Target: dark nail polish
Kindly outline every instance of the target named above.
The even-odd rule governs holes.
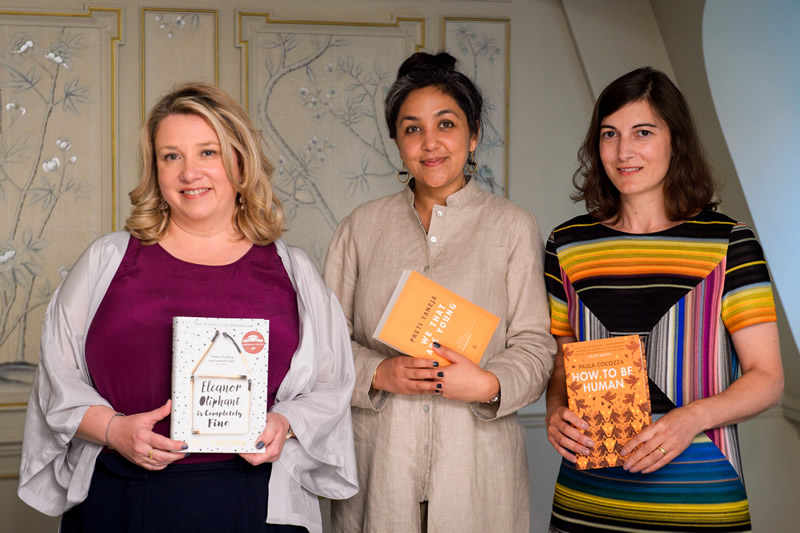
[[[183,450],[185,450],[189,448],[189,445],[187,444],[183,444],[181,448]]]
[[[442,388],[442,384],[441,383],[437,383],[437,385],[436,385],[438,389],[441,389]]]
[[[256,448],[260,450],[260,449],[264,448],[265,444],[263,441],[259,441],[256,446]]]
[[[437,367],[439,366],[439,362],[438,361],[434,361],[433,363],[433,367]]]
[[[441,378],[444,377],[444,373],[441,371],[437,373],[437,376]]]
[[[432,346],[437,349],[441,347],[440,343],[434,341],[433,343],[432,341]]]

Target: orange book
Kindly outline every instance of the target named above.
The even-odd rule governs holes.
[[[644,354],[639,334],[605,339],[563,344],[563,350],[569,408],[589,424],[590,428],[585,433],[596,442],[590,456],[577,455],[577,468],[581,470],[607,467],[622,466],[625,459],[619,452],[625,444],[651,422],[651,414],[648,379]]]
[[[498,317],[422,275],[414,271],[404,271],[373,335],[375,339],[407,355],[439,361],[442,367],[450,363],[434,353],[431,344],[436,342],[465,356],[478,364],[499,322]]]

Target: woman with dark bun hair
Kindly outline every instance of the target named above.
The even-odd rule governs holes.
[[[584,200],[588,212],[555,228],[547,244],[546,272],[552,320],[551,329],[559,344],[633,334],[644,337],[653,422],[616,451],[625,463],[600,470],[577,470],[575,454],[588,455],[593,446],[614,446],[602,429],[592,434],[586,421],[567,407],[565,372],[561,348],[547,393],[547,427],[550,443],[564,457],[555,492],[550,532],[629,531],[751,531],[751,524],[740,459],[736,425],[775,405],[782,394],[783,379],[772,289],[762,250],[749,227],[716,212],[715,184],[686,101],[666,75],[649,67],[632,71],[612,82],[599,96],[579,158],[581,165],[575,174],[576,200]]]
[[[447,54],[415,53],[403,63],[387,95],[385,113],[390,135],[395,141],[404,167],[397,177],[407,185],[402,192],[361,205],[339,225],[331,243],[325,265],[325,278],[340,299],[350,328],[356,368],[356,383],[352,400],[360,494],[332,505],[334,530],[341,532],[529,532],[528,472],[524,436],[515,412],[541,396],[552,369],[555,344],[547,329],[549,321],[542,272],[543,245],[535,217],[508,201],[480,190],[470,175],[476,168],[474,157],[481,125],[482,97],[472,82],[455,68],[455,59]],[[403,271],[414,269],[500,317],[500,323],[478,365],[445,346],[433,345],[433,350],[451,364],[441,367],[434,361],[404,356],[371,337]]]

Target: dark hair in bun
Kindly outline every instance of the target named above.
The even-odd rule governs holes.
[[[396,139],[396,123],[400,108],[408,95],[415,90],[433,86],[454,99],[466,116],[471,134],[478,134],[480,129],[483,101],[480,91],[467,76],[456,70],[457,59],[444,51],[435,55],[424,52],[417,52],[406,59],[398,69],[397,78],[390,88],[385,99],[385,116],[391,139]]]

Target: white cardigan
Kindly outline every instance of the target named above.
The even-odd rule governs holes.
[[[349,334],[340,306],[333,293],[325,284],[306,253],[279,240],[275,245],[297,294],[300,323],[300,341],[289,370],[278,390],[272,410],[286,416],[298,438],[287,441],[279,459],[273,466],[269,488],[268,523],[301,525],[314,533],[322,532],[321,515],[316,495],[334,499],[348,498],[358,491],[349,401],[355,380]],[[74,437],[88,406],[109,404],[93,387],[85,361],[85,339],[93,317],[120,264],[130,237],[125,231],[99,237],[83,253],[53,297],[46,312],[41,343],[39,364],[27,408],[18,493],[22,500],[45,514],[58,516],[87,498],[95,461],[103,446]]]

